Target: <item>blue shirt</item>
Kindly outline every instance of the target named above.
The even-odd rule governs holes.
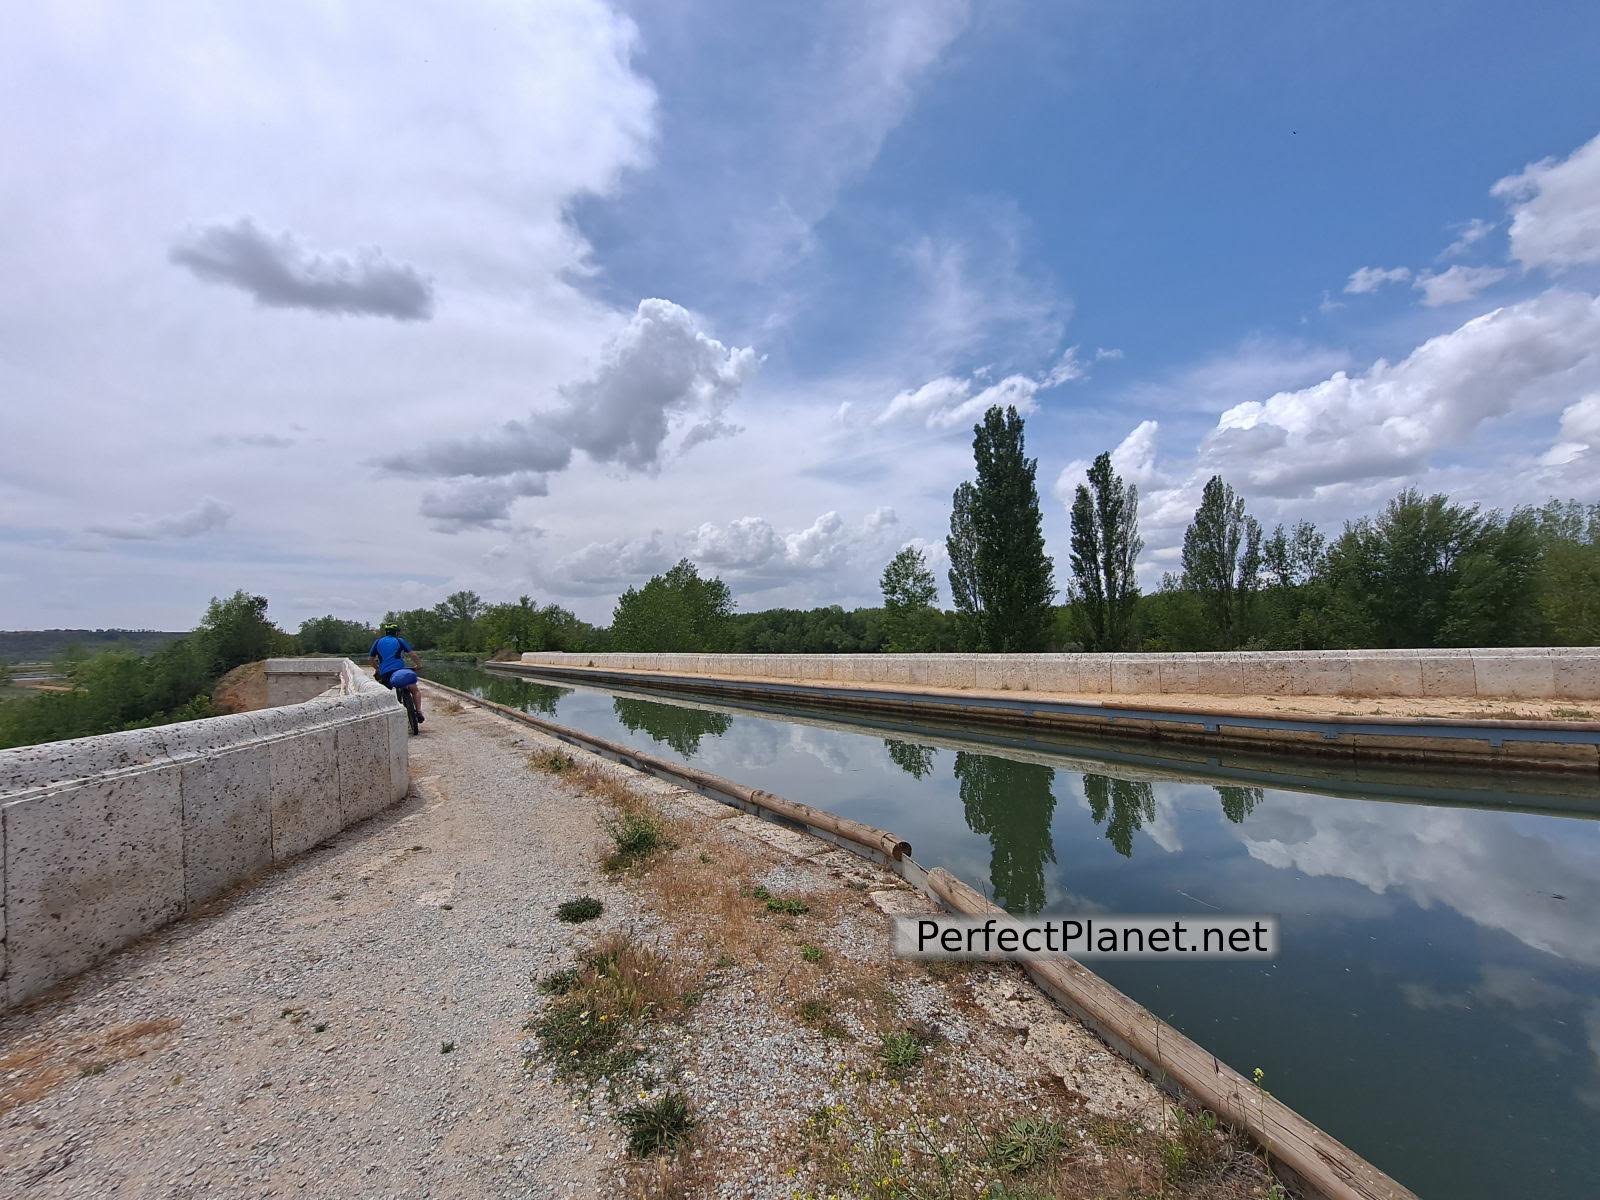
[[[412,652],[412,647],[402,638],[391,635],[383,635],[376,640],[369,651],[369,656],[380,659],[377,670],[379,674],[385,674],[404,665],[402,654]]]

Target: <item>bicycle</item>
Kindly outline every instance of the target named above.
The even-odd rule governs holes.
[[[419,732],[419,717],[414,700],[409,689],[405,687],[395,688],[398,698],[407,715],[410,736],[416,736]]]

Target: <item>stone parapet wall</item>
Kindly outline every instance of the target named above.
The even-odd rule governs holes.
[[[292,857],[397,801],[409,787],[405,715],[393,697],[346,659],[268,660],[268,698],[277,708],[0,752],[0,975],[5,1003],[13,1005],[100,961],[127,943],[187,913],[273,864]]]
[[[1600,648],[1542,648],[1240,652],[1173,654],[773,654],[523,653],[522,664],[632,670],[815,682],[895,685],[985,691],[1021,691],[1076,695],[1349,696],[1358,698],[1469,697],[1508,699],[1600,699]]]

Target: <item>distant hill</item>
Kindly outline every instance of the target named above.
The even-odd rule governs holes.
[[[146,655],[176,639],[187,636],[187,632],[169,632],[149,630],[102,629],[52,629],[43,630],[0,631],[0,662],[16,662],[50,660],[58,657],[73,645],[91,653],[112,649],[125,649]]]

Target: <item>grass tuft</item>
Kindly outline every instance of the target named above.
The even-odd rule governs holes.
[[[1011,1121],[992,1138],[988,1159],[997,1169],[1009,1173],[1025,1172],[1050,1162],[1061,1149],[1063,1142],[1063,1131],[1061,1126],[1049,1120],[1027,1115]]]
[[[561,903],[556,910],[557,917],[560,921],[571,924],[584,923],[598,918],[603,913],[603,905],[601,901],[591,896],[583,896]]]
[[[638,1104],[624,1110],[617,1117],[628,1134],[628,1151],[637,1157],[644,1157],[675,1149],[686,1141],[698,1124],[684,1095],[679,1092],[669,1092],[653,1102]]]

